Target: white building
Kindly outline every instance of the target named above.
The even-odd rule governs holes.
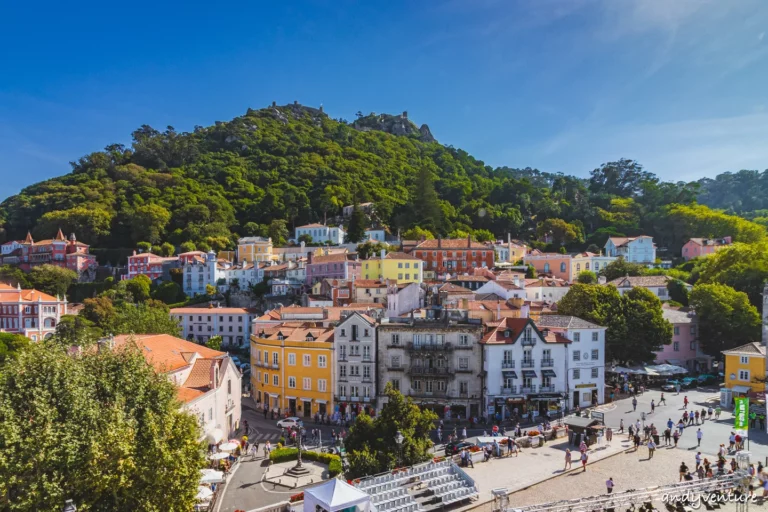
[[[299,237],[303,235],[308,235],[312,237],[312,243],[324,243],[329,242],[334,245],[338,245],[344,243],[346,234],[342,227],[332,227],[316,223],[302,226],[295,228],[295,235],[294,240],[299,242]]]
[[[212,308],[194,307],[173,308],[169,314],[178,321],[182,329],[182,335],[184,339],[197,341],[204,344],[213,336],[221,336],[223,340],[223,346],[242,346],[249,343],[252,322],[256,315],[255,311],[247,308],[238,308],[216,307]]]
[[[404,314],[424,306],[425,290],[417,283],[405,283],[397,284],[390,281],[387,290],[387,297],[386,301],[387,307],[387,311],[386,315],[390,318],[399,317]]]
[[[557,302],[563,298],[571,288],[568,282],[561,279],[554,278],[540,277],[541,278],[525,279],[525,295],[527,300],[534,301],[540,301]]]
[[[511,281],[502,280],[488,281],[477,289],[475,291],[476,295],[495,294],[506,301],[512,298],[526,298],[526,283],[525,279],[514,277]]]
[[[572,342],[568,344],[566,391],[568,395],[568,407],[572,408],[577,406],[582,407],[604,403],[605,385],[605,336],[606,328],[573,316],[551,315],[541,315],[536,323],[540,330],[546,329],[567,338]]]
[[[482,340],[485,381],[487,392],[487,417],[508,417],[516,408],[518,414],[527,413],[543,415],[549,412],[555,413],[563,408],[567,391],[567,357],[569,340],[561,334],[538,328],[530,318],[505,318],[497,325],[491,325]]]
[[[386,238],[386,231],[383,229],[367,229],[365,232],[366,240],[373,240],[377,242],[384,242]]]
[[[8,255],[17,249],[22,248],[22,242],[14,240],[4,243],[0,247],[0,254],[3,256]]]
[[[206,292],[207,285],[216,286],[219,277],[217,260],[216,255],[212,250],[207,253],[199,251],[194,251],[180,254],[179,259],[180,267],[183,272],[183,290],[186,295],[191,297],[197,294],[204,295]]]
[[[147,361],[159,372],[165,373],[177,387],[178,396],[183,405],[183,409],[191,413],[197,418],[203,433],[203,438],[225,440],[235,436],[241,417],[242,376],[227,353],[218,351],[168,335],[147,334],[143,335],[122,335],[102,342],[116,348],[135,341]]]
[[[615,279],[607,283],[616,287],[621,295],[629,291],[635,287],[642,287],[647,289],[662,300],[669,300],[669,295],[667,287],[668,283],[674,279],[665,275],[657,276],[628,276]],[[684,285],[690,293],[693,287],[685,282]]]
[[[218,262],[217,271],[217,284],[220,290],[224,290],[231,287],[236,284],[242,290],[246,290],[252,286],[262,282],[264,278],[264,268],[269,263],[252,263],[246,262],[241,264],[237,264],[230,262]]]
[[[605,245],[605,255],[611,257],[623,257],[627,262],[649,265],[653,265],[656,260],[656,247],[652,237],[643,235],[636,237],[610,237]]]
[[[337,384],[335,403],[354,402],[375,406],[377,394],[376,377],[377,356],[376,349],[376,324],[374,319],[360,312],[354,312],[336,324],[334,331],[334,380]]]

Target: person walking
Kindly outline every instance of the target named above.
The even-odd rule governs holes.
[[[702,424],[705,422],[706,416],[706,412],[707,412],[705,408],[702,408],[700,414],[700,416]]]
[[[656,445],[653,439],[654,438],[651,438],[648,443],[647,445],[649,453],[648,460],[652,459],[656,448]]]
[[[684,396],[684,400],[683,401],[684,405],[684,409],[687,409],[689,401],[687,396]]]
[[[583,468],[583,472],[587,471],[586,470],[586,466],[588,461],[588,457],[586,452],[581,452],[581,458],[580,456],[582,466]]]
[[[611,428],[610,427],[606,429],[606,440],[608,445],[610,445],[612,440],[612,436],[613,432]]]
[[[695,457],[696,467],[697,471],[699,467],[702,463],[702,456],[700,451],[698,451]]]
[[[665,446],[667,446],[670,444],[671,440],[671,431],[668,427],[664,432]]]
[[[753,411],[749,413],[749,428],[756,428],[757,418],[757,414]]]
[[[565,464],[564,471],[566,471],[572,468],[572,454],[570,450],[571,449],[566,449],[565,456]]]
[[[708,418],[711,420],[713,416],[714,412],[711,406],[710,406],[707,411],[708,415]]]
[[[685,425],[683,421],[682,420],[678,423],[677,428],[678,426],[679,435],[682,435],[683,431],[684,431]]]
[[[628,439],[631,440],[633,439],[634,435],[634,426],[632,425],[631,424],[628,428]]]
[[[667,428],[671,430],[674,428],[674,422],[669,417],[667,424]]]
[[[674,446],[675,448],[677,447],[680,436],[680,435],[679,431],[675,431],[673,435]]]
[[[715,411],[715,419],[719,419],[721,413],[721,409],[720,405],[717,405]]]
[[[687,425],[689,417],[689,415],[687,411],[683,413],[682,419],[683,423]]]
[[[760,413],[758,416],[759,426],[760,430],[765,430],[765,423],[766,417],[765,413]]]
[[[636,398],[633,398],[632,403],[633,407],[633,411],[636,411],[637,406],[637,402],[638,403]]]
[[[687,466],[684,462],[682,462],[679,468],[679,482],[683,481],[683,480],[687,475],[689,470]]]
[[[624,420],[622,419],[620,419],[619,433],[624,433]]]
[[[463,427],[462,429],[461,436],[462,440],[465,440],[467,437],[467,432],[466,427]]]
[[[736,437],[734,432],[731,432],[731,433],[729,437],[729,451],[733,451],[735,447],[736,443]]]
[[[659,405],[663,405],[662,404],[666,405],[666,400],[663,392],[662,391],[661,396],[659,401]]]
[[[697,447],[700,447],[701,442],[703,435],[703,433],[700,428],[697,431]]]
[[[677,384],[676,385],[676,395],[679,395],[680,393],[680,391],[681,387],[679,383]]]
[[[636,452],[638,450],[641,443],[641,438],[639,434],[640,433],[636,433],[634,438],[634,442],[635,450]]]
[[[606,482],[607,494],[611,494],[613,490],[614,486],[614,483],[612,477],[610,477]]]
[[[695,420],[695,424],[698,425],[699,423],[699,412],[697,409],[694,414]]]
[[[653,399],[651,401],[650,407],[651,405],[651,414],[653,414],[655,410],[655,403]]]

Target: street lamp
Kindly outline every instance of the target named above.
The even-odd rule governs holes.
[[[399,458],[399,460],[398,465],[402,464],[402,444],[404,440],[404,437],[401,431],[397,430],[395,437],[395,441],[398,446]]]
[[[65,505],[63,509],[63,512],[76,512],[77,508],[74,504],[72,499],[68,499],[67,501],[66,499]]]

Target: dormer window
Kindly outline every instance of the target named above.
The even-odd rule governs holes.
[[[310,334],[308,334],[305,341],[312,342],[310,341],[314,341],[314,339],[312,335]]]
[[[504,331],[504,336],[505,338],[509,338],[511,334],[510,330],[508,329]]]

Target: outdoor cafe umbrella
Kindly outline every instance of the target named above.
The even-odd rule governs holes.
[[[217,427],[206,434],[205,439],[211,444],[216,444],[224,439],[224,434],[222,430]]]
[[[206,500],[212,497],[213,496],[213,492],[210,488],[203,486],[199,486],[198,491],[196,496],[196,500],[201,501]]]
[[[218,483],[223,482],[224,476],[224,472],[211,469],[202,469],[200,483],[203,484],[207,484]]]
[[[230,455],[229,453],[221,452],[216,452],[208,457],[212,460],[220,460],[228,458]]]
[[[228,442],[229,443],[224,443],[219,446],[219,450],[222,451],[232,451],[236,450],[239,446],[239,444],[238,443]]]

